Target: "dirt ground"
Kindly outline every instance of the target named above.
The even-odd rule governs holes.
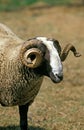
[[[83,80],[84,74],[84,62],[83,58],[84,52],[84,7],[55,7],[51,8],[30,8],[23,9],[13,12],[0,12],[0,22],[5,24],[11,28],[17,35],[25,40],[36,36],[44,36],[51,37],[57,39],[60,43],[63,48],[67,43],[71,43],[76,46],[77,50],[83,55],[79,58],[75,58],[72,53],[70,53],[67,59],[63,64],[64,72],[64,79],[61,83],[57,84],[52,83],[52,82],[49,78],[45,77],[39,93],[35,100],[35,102],[31,105],[29,113],[29,126],[30,130],[84,130],[84,78]],[[0,106],[0,130],[19,130],[19,120],[18,107],[6,108]]]

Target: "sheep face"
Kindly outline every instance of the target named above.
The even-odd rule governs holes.
[[[52,81],[56,83],[60,82],[63,78],[63,69],[61,60],[59,55],[61,51],[61,48],[58,42],[58,41],[52,39],[48,39],[45,37],[38,37],[31,39],[25,42],[21,52],[23,51],[23,52],[21,58],[23,62],[27,67],[28,64],[28,67],[33,68],[34,72],[43,76],[44,75],[45,75],[51,78]],[[25,47],[27,49],[24,49]],[[26,50],[24,51],[22,50]]]
[[[58,42],[59,41],[56,41],[52,39],[48,39],[45,37],[37,37],[37,39],[42,41],[45,46],[46,46],[44,60],[45,58],[44,62],[46,62],[42,64],[44,64],[44,70],[46,67],[46,74],[44,71],[45,75],[46,75],[50,77],[52,81],[56,83],[60,82],[63,78],[63,68],[61,60],[59,55],[61,50],[61,48]]]
[[[50,77],[53,82],[58,83],[63,79],[63,69],[62,62],[65,61],[66,58],[70,50],[74,53],[74,56],[79,57],[80,55],[76,50],[76,48],[71,44],[67,44],[63,50],[61,52],[61,46],[60,46],[58,41],[54,39],[50,39],[45,37],[35,37],[37,38],[30,39],[26,41],[23,45],[22,49],[21,50],[20,56],[23,63],[24,64],[29,68],[32,68],[35,72],[36,73],[41,75],[41,76],[45,75],[49,77]]]

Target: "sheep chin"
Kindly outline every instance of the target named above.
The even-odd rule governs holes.
[[[58,76],[53,74],[54,73],[50,72],[50,79],[55,83],[59,83],[63,80],[63,76],[61,77]]]

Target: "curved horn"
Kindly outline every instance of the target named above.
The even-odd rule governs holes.
[[[35,68],[39,66],[41,64],[42,60],[42,53],[40,49],[39,51],[39,49],[34,47],[35,45],[41,43],[39,40],[33,39],[35,40],[32,40],[25,42],[21,50],[20,55],[21,60],[23,64],[30,68]]]
[[[71,44],[67,44],[62,52],[60,56],[62,62],[65,60],[68,55],[70,50],[72,51],[75,57],[80,57],[81,55],[81,54],[77,52],[75,47]]]

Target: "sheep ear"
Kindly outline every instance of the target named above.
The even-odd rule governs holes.
[[[71,44],[67,44],[64,48],[60,56],[62,62],[66,60],[64,59],[66,59],[68,55],[70,50],[72,51],[75,57],[80,57],[81,55],[81,54],[77,52],[75,47]]]

